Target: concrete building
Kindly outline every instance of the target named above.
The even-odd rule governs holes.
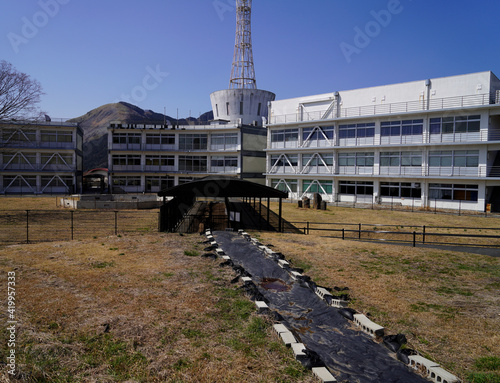
[[[337,202],[380,204],[394,203],[406,206],[484,211],[490,203],[494,210],[500,210],[500,81],[491,71],[478,73],[345,91],[276,101],[272,102],[269,110],[266,177],[268,185],[288,192],[297,199],[319,192],[326,201]]]
[[[241,124],[237,122],[217,123],[210,125],[193,125],[181,126],[177,129],[161,124],[129,124],[115,120],[108,128],[109,168],[109,184],[113,193],[125,192],[130,193],[156,193],[161,190],[186,183],[209,175],[220,174],[230,175],[238,178],[256,181],[264,184],[266,134],[266,130],[262,127]]]
[[[76,124],[64,122],[44,122],[0,121],[0,194],[65,194],[80,193],[82,189],[82,157],[83,133],[81,128]]]

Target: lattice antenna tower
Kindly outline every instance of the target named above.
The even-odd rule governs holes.
[[[252,0],[236,0],[236,32],[234,56],[232,66],[230,85],[230,89],[257,89],[253,59],[251,33],[251,12]]]

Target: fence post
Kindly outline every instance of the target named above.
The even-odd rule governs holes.
[[[309,222],[307,222],[307,235],[311,234],[310,233],[310,229]]]
[[[425,224],[423,227],[422,242],[422,244],[425,244],[426,228]]]
[[[414,230],[413,235],[413,247],[416,247],[416,233]]]
[[[70,211],[71,219],[71,239],[73,242],[74,238],[74,211]]]
[[[345,230],[346,229],[342,228],[342,238],[344,241],[345,237]]]
[[[114,211],[115,217],[115,228],[114,226],[115,232],[115,236],[117,236],[118,226],[118,211]]]
[[[361,239],[361,228],[362,224],[360,222],[359,224],[358,235],[358,239]]]
[[[29,210],[26,210],[26,243],[29,244]]]

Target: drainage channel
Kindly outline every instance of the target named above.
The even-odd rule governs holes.
[[[374,341],[371,336],[361,332],[359,328],[341,314],[338,308],[332,307],[311,290],[307,282],[293,276],[285,267],[286,261],[277,262],[268,256],[257,246],[246,238],[233,232],[214,232],[213,236],[217,244],[234,264],[241,267],[248,273],[259,294],[273,314],[286,329],[290,329],[297,344],[290,343],[297,357],[300,355],[301,350],[296,350],[299,343],[319,357],[338,382],[361,383],[383,382],[388,383],[423,383],[428,381],[411,370],[409,366],[397,360],[394,353]],[[370,321],[361,315],[360,322]]]

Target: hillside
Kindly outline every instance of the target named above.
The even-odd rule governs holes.
[[[175,120],[177,119],[149,110],[144,110],[134,105],[123,102],[107,104],[90,111],[84,115],[69,121],[79,123],[84,132],[84,142],[83,146],[84,158],[84,170],[89,170],[95,168],[102,167],[107,168],[107,131],[110,121],[117,120],[132,122],[151,122],[161,123],[166,120],[171,124],[178,124],[183,125],[194,124],[198,119],[191,118]],[[199,120],[204,121],[208,121],[213,118],[212,112],[207,112],[201,116]]]

